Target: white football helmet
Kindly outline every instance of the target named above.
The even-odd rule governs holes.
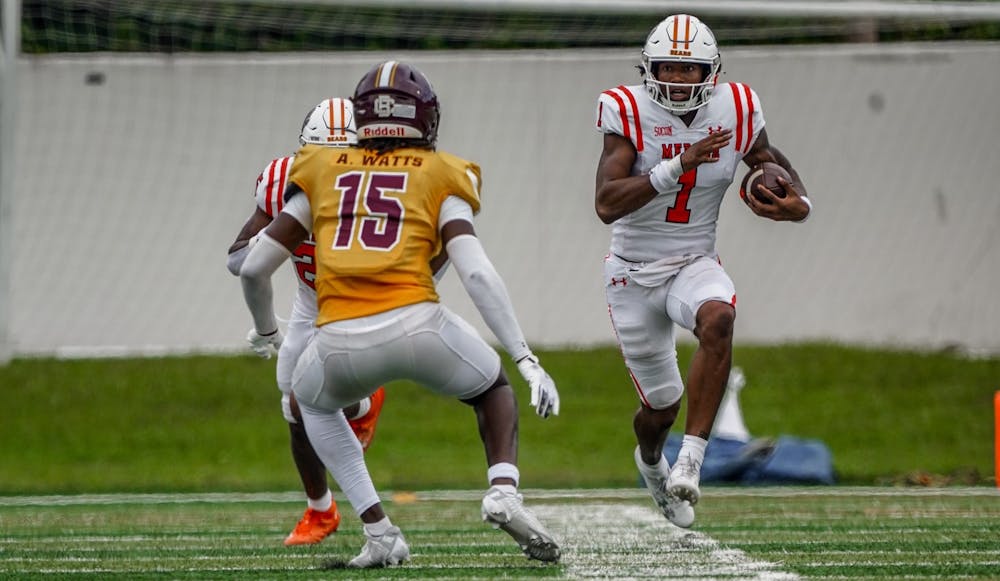
[[[646,90],[655,103],[676,114],[683,114],[697,109],[707,104],[716,85],[721,67],[721,58],[716,40],[710,28],[695,17],[687,14],[677,14],[668,17],[659,23],[649,34],[643,49],[641,60]],[[701,83],[679,85],[693,87],[690,99],[683,101],[672,101],[669,97],[670,86],[675,84],[659,81],[654,74],[655,64],[666,61],[696,63],[704,66],[706,73]]]
[[[305,118],[301,129],[299,141],[301,145],[310,144],[337,147],[344,147],[357,144],[357,137],[353,106],[352,102],[348,99],[340,98],[328,98],[316,105]]]

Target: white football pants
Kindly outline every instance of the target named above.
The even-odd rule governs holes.
[[[629,276],[629,269],[637,266],[612,254],[605,259],[605,288],[612,324],[628,369],[638,394],[644,404],[654,409],[663,409],[675,403],[681,398],[684,388],[677,360],[674,326],[675,323],[689,330],[694,330],[698,308],[706,302],[714,300],[735,305],[735,290],[733,282],[716,259],[702,257],[683,267],[674,275],[661,284],[649,287],[640,285]]]

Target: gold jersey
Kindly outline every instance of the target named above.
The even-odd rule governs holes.
[[[478,165],[447,153],[408,147],[380,155],[360,148],[331,148],[306,144],[297,152],[290,177],[306,194],[310,202],[316,246],[316,288],[319,311],[317,326],[331,322],[376,314],[405,305],[439,300],[428,261],[441,250],[438,221],[442,202],[450,195],[458,196],[470,204],[475,214],[480,210],[481,171]]]

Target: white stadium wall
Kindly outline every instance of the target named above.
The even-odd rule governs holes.
[[[307,109],[326,96],[350,94],[358,77],[386,54],[351,53],[272,56],[100,56],[73,58],[22,57],[19,70],[16,189],[13,195],[10,333],[13,355],[155,353],[241,349],[250,323],[237,280],[225,270],[226,249],[253,208],[252,190],[257,173],[273,157],[294,152],[298,128]],[[747,81],[762,98],[769,135],[801,172],[816,207],[807,224],[774,223],[754,217],[732,189],[721,210],[719,250],[738,291],[737,341],[768,343],[818,339],[863,344],[1000,352],[1000,304],[989,294],[1000,286],[1000,197],[997,192],[1000,74],[1000,44],[725,49],[723,80]],[[390,55],[419,65],[433,81],[442,102],[441,148],[481,163],[484,176],[484,208],[475,226],[509,288],[529,342],[539,347],[613,345],[600,276],[609,233],[593,211],[594,178],[602,140],[593,127],[595,98],[605,87],[636,82],[637,51],[410,53]],[[444,300],[493,340],[451,272],[442,285]],[[287,314],[294,286],[290,269],[276,278],[278,312]]]

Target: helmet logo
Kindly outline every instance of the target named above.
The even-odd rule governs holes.
[[[391,96],[386,94],[380,94],[373,100],[373,109],[376,115],[383,118],[392,116],[395,102]]]
[[[403,103],[399,103],[390,95],[382,93],[375,97],[372,104],[373,110],[376,116],[382,118],[394,117],[408,119],[416,119],[416,106]]]

